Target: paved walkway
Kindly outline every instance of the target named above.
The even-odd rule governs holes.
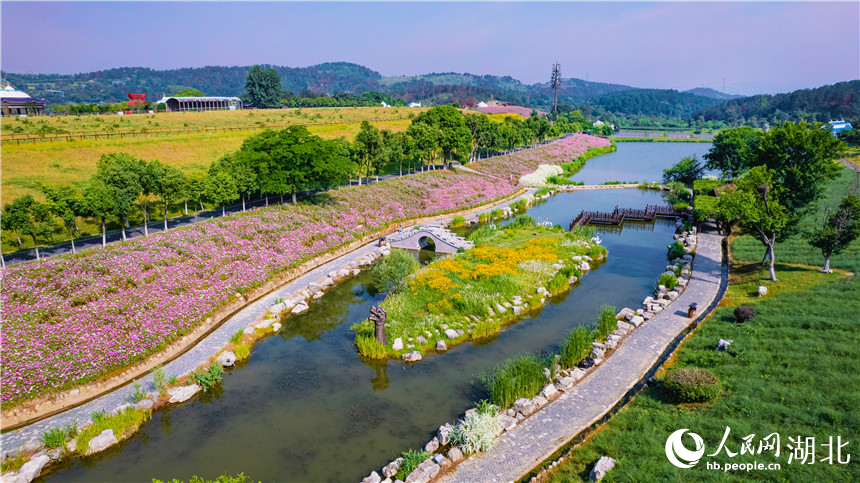
[[[686,309],[693,301],[703,308],[708,306],[718,293],[721,274],[721,237],[715,234],[699,233],[694,274],[686,291],[669,307],[635,330],[609,358],[571,390],[510,431],[503,434],[493,450],[468,458],[452,473],[440,478],[439,482],[499,482],[516,481],[549,457],[579,433],[597,421],[619,402],[630,389],[648,372],[668,346],[692,321],[686,317]]]
[[[373,242],[368,244],[312,270],[284,286],[262,297],[237,313],[183,354],[164,366],[165,373],[178,376],[188,373],[207,361],[224,347],[235,332],[246,327],[264,315],[278,297],[285,299],[290,298],[293,293],[325,277],[331,272],[377,249],[377,243]],[[52,428],[64,426],[76,420],[80,426],[91,421],[91,413],[102,410],[110,411],[123,404],[134,391],[134,381],[124,386],[84,404],[70,409],[27,426],[0,435],[0,452],[16,448],[32,441],[38,441],[43,433]],[[151,373],[137,381],[148,391],[155,391]],[[488,212],[501,206],[513,203],[535,190],[530,190],[512,200],[491,206],[483,212]],[[434,223],[445,223],[448,219]]]

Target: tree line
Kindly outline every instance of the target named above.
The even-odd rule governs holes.
[[[846,147],[842,141],[833,136],[828,126],[817,123],[790,123],[786,122],[766,133],[747,127],[728,129],[717,134],[703,166],[696,157],[687,157],[664,172],[664,181],[677,181],[690,185],[702,177],[705,169],[718,170],[722,178],[707,190],[717,196],[698,195],[695,202],[697,216],[704,218],[713,216],[729,234],[736,228],[742,233],[756,237],[765,245],[764,263],[768,263],[771,279],[775,281],[775,245],[799,233],[801,229],[800,220],[814,209],[814,203],[822,197],[826,184],[837,176],[841,169],[838,159],[845,155]],[[860,235],[860,202],[854,193],[843,198],[838,206],[828,208],[812,230],[802,233],[812,246],[820,250],[825,259],[824,271],[829,271],[830,256],[843,250]]]
[[[31,237],[39,259],[39,239],[54,241],[54,232],[67,231],[75,252],[74,239],[81,236],[78,220],[86,217],[99,223],[104,246],[108,222],[118,222],[124,241],[130,217],[142,216],[145,237],[149,235],[150,210],[157,209],[166,229],[170,209],[181,203],[185,215],[190,204],[204,210],[203,199],[220,207],[223,215],[227,204],[241,200],[243,212],[247,199],[256,195],[269,201],[269,197],[289,195],[295,204],[297,192],[331,189],[357,177],[360,185],[363,178],[387,172],[403,174],[403,170],[424,170],[435,164],[474,160],[480,155],[508,151],[568,132],[579,132],[586,120],[577,112],[558,116],[553,123],[537,115],[523,120],[517,117],[507,117],[500,123],[485,115],[464,115],[452,106],[437,106],[416,116],[404,133],[380,130],[367,121],[363,121],[353,143],[342,138],[326,140],[312,134],[303,126],[292,126],[279,131],[270,129],[248,137],[239,149],[213,161],[204,176],[189,176],[178,169],[155,160],[147,161],[126,153],[102,154],[91,178],[82,187],[38,185],[46,201],[38,201],[31,195],[21,196],[3,207],[2,228],[16,234],[19,248],[23,248],[22,236]]]

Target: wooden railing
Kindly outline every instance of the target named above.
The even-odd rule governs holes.
[[[619,225],[626,220],[647,221],[652,221],[657,217],[671,217],[684,216],[686,213],[680,210],[676,210],[670,206],[646,205],[645,209],[637,209],[616,207],[611,213],[592,211],[581,211],[577,217],[570,223],[570,230],[578,225],[601,224]]]

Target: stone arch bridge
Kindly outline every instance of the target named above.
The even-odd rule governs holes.
[[[465,250],[473,247],[474,243],[463,238],[439,226],[433,225],[426,225],[393,234],[387,237],[386,240],[391,247],[413,250],[419,250],[427,246],[431,240],[435,246],[436,253],[456,253],[461,248]]]

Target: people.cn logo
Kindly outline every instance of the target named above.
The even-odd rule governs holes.
[[[686,448],[682,441],[682,437],[689,429],[680,429],[671,434],[666,441],[665,449],[667,457],[672,464],[680,468],[691,468],[698,462],[705,452],[703,440],[700,436],[690,431],[689,435],[693,440],[695,444],[695,449],[691,451]]]

